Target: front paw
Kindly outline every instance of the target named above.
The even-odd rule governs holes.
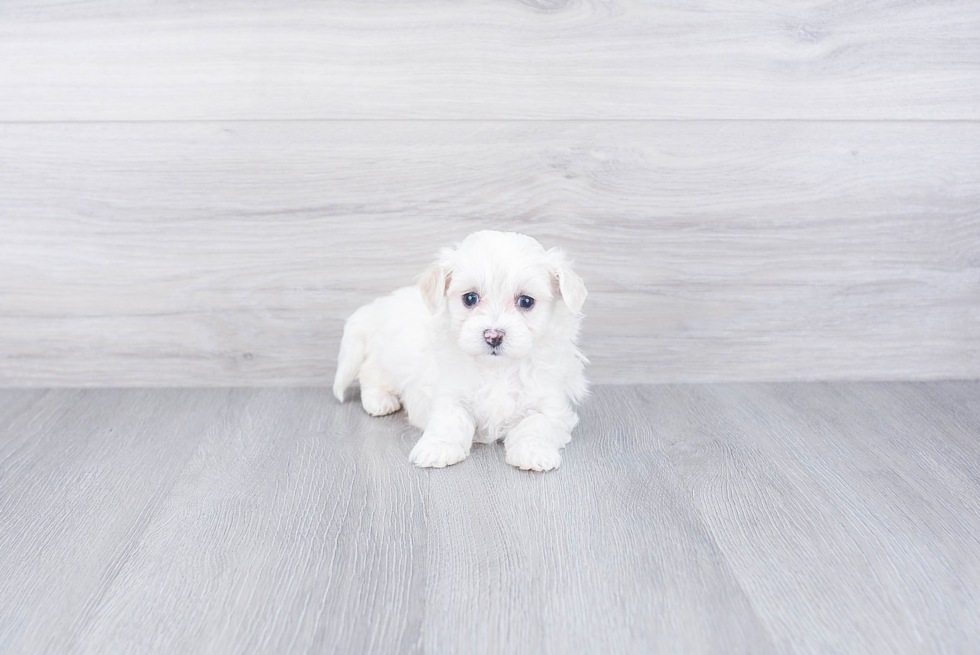
[[[459,462],[466,458],[469,450],[459,443],[422,437],[416,444],[410,453],[409,460],[418,467],[427,467],[442,468]]]
[[[553,470],[561,464],[561,456],[558,448],[551,444],[531,439],[525,439],[506,446],[506,462],[522,470],[544,471]]]

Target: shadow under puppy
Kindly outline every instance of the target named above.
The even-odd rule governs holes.
[[[536,240],[523,234],[483,231],[472,234],[454,248],[444,248],[416,286],[403,288],[358,309],[345,324],[333,390],[339,401],[355,378],[360,381],[362,406],[370,415],[383,416],[404,407],[411,423],[425,431],[410,453],[410,460],[419,467],[443,467],[466,459],[473,442],[488,443],[503,439],[508,463],[521,469],[543,471],[560,466],[562,449],[579,419],[572,407],[586,396],[585,358],[576,346],[587,290],[560,249],[545,250]]]

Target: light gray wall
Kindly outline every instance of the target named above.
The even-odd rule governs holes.
[[[130,3],[108,0],[64,5],[14,1],[0,11],[0,385],[142,385],[323,384],[331,377],[342,319],[361,303],[411,281],[438,248],[481,228],[516,229],[570,250],[590,288],[584,343],[596,382],[980,377],[980,8],[970,1],[913,6],[903,2],[772,3],[584,3],[302,2]]]

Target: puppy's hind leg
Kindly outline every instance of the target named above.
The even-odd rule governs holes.
[[[361,403],[366,412],[373,416],[384,416],[395,412],[402,408],[399,398],[395,395],[381,386],[361,380]]]

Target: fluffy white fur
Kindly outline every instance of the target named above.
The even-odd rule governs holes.
[[[521,469],[542,471],[556,468],[561,462],[560,452],[578,421],[573,405],[586,396],[585,359],[576,345],[587,290],[559,249],[545,250],[535,239],[521,234],[484,231],[472,234],[454,248],[444,248],[416,286],[403,288],[358,309],[346,322],[333,390],[340,401],[355,378],[360,381],[362,406],[370,415],[381,416],[405,407],[410,422],[424,431],[409,457],[419,467],[443,467],[466,459],[474,440],[482,444],[504,439],[507,462]],[[535,299],[532,309],[524,309],[517,302],[522,295]],[[478,294],[478,302],[470,308],[463,300],[470,293]],[[503,332],[503,340],[493,348],[493,336]]]

